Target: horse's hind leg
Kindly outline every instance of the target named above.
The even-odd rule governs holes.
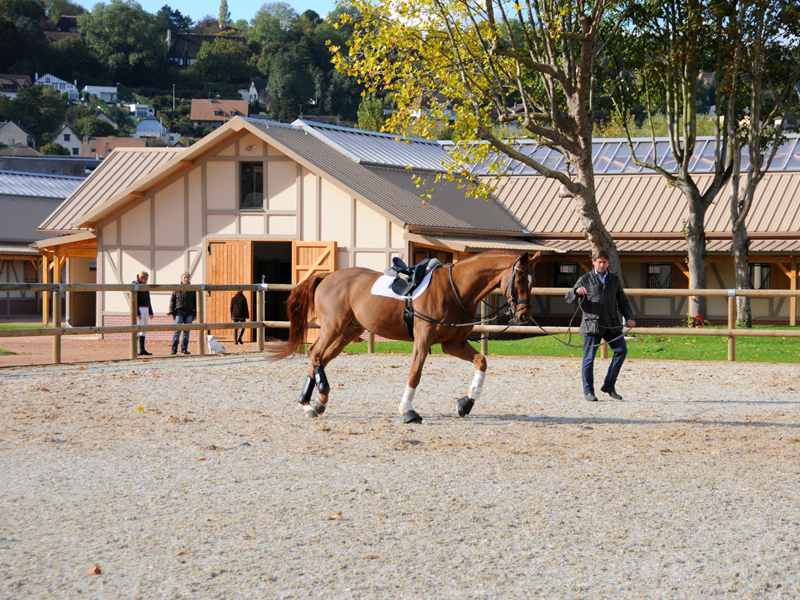
[[[476,365],[476,370],[473,381],[466,395],[460,398],[457,402],[457,410],[460,417],[464,417],[468,415],[474,406],[475,401],[479,400],[482,391],[487,365],[486,358],[472,347],[466,339],[459,343],[451,341],[440,344],[444,352],[452,356],[468,361],[472,362]]]
[[[330,361],[334,359],[348,344],[358,338],[364,331],[363,327],[358,326],[349,321],[343,330],[333,332],[329,331],[321,331],[319,339],[311,347],[308,352],[312,364],[303,391],[307,396],[301,394],[300,403],[307,416],[312,418],[323,414],[328,404],[330,389],[324,369]],[[312,399],[313,388],[315,384],[319,392],[319,399]]]

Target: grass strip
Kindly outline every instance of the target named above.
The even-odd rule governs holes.
[[[727,361],[727,336],[669,336],[643,335],[628,340],[628,358],[635,359],[648,358],[666,360]],[[800,362],[800,338],[775,338],[737,337],[736,342],[736,361],[765,362]],[[574,348],[565,346],[551,336],[538,336],[517,340],[489,340],[489,355],[582,357],[582,347]],[[375,342],[376,353],[410,354],[414,345],[410,342]],[[367,353],[367,342],[349,344],[345,351],[349,353]],[[572,345],[582,346],[583,338],[578,335],[572,335]],[[791,329],[785,326],[760,326],[753,329]],[[437,345],[432,348],[433,354],[442,354],[441,346]],[[480,342],[470,342],[479,351]],[[566,340],[566,336],[559,334],[558,339]]]

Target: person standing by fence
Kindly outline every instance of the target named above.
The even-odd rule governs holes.
[[[592,257],[594,269],[580,278],[566,295],[566,301],[571,304],[578,300],[583,315],[579,333],[584,336],[584,348],[582,366],[582,381],[585,400],[593,402],[597,401],[594,390],[593,365],[598,346],[606,339],[613,352],[613,357],[601,391],[608,394],[615,400],[623,400],[614,387],[627,353],[627,345],[624,338],[623,326],[619,319],[620,311],[629,327],[635,327],[632,306],[623,289],[620,277],[608,271],[609,254],[604,250],[597,250]]]
[[[242,291],[240,290],[231,298],[230,309],[231,315],[233,322],[246,322],[250,317],[247,300]],[[242,337],[245,331],[245,329],[238,330],[234,328],[234,345],[242,344]]]
[[[142,325],[147,326],[149,323],[149,318],[153,317],[153,312],[151,304],[149,291],[137,291],[137,304],[138,308],[137,325]],[[138,334],[139,347],[138,356],[149,356],[153,354],[148,352],[145,347],[146,332],[140,331]],[[136,277],[134,284],[146,285],[149,279],[149,275],[146,271],[142,271]]]
[[[196,316],[196,295],[194,291],[174,291],[170,298],[169,315],[174,317],[175,324],[192,324]],[[191,353],[187,350],[191,331],[185,330],[183,333],[183,339],[181,345],[181,353],[187,355]],[[175,330],[172,341],[171,354],[176,356],[178,348],[178,342],[181,334],[181,330]],[[187,271],[182,274],[181,281],[182,286],[190,284],[190,273]]]

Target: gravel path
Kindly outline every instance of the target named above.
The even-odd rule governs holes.
[[[445,356],[430,356],[414,405],[425,422],[404,427],[395,411],[407,379],[408,355],[343,355],[326,369],[334,391],[324,419],[305,419],[295,402],[308,365],[303,357],[272,364],[253,354],[212,358],[4,369],[0,379],[0,598],[704,598],[800,598],[800,386],[798,365],[628,361],[618,386],[626,401],[589,404],[582,399],[578,359],[491,357],[483,397],[468,419],[455,417],[455,402],[472,380],[472,366]]]

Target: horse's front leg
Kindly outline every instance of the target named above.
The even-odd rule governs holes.
[[[487,366],[487,362],[485,357],[474,349],[466,339],[458,343],[452,341],[448,342],[442,343],[442,348],[444,352],[452,356],[475,363],[476,371],[471,385],[466,395],[460,398],[457,402],[457,410],[460,417],[464,417],[468,415],[472,409],[475,402],[481,397]]]
[[[415,339],[413,348],[411,369],[409,373],[408,384],[398,408],[399,413],[403,418],[403,423],[422,423],[422,418],[413,408],[413,401],[421,376],[425,361],[431,346],[427,336],[422,336],[415,332]]]

